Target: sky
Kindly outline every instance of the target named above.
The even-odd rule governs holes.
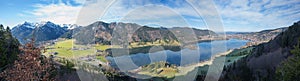
[[[192,27],[200,29],[209,29],[215,26],[223,27],[224,32],[225,31],[248,32],[265,30],[266,29],[271,29],[289,26],[300,19],[300,0],[185,0],[115,0],[43,0],[0,0],[0,10],[2,10],[0,16],[0,24],[7,26],[13,27],[26,21],[29,22],[35,22],[50,21],[59,24],[78,24],[84,26],[92,23],[96,21],[113,22],[120,22],[135,23],[143,25],[158,27]]]

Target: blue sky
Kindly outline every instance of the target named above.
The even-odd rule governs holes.
[[[225,31],[258,31],[266,29],[270,29],[289,26],[300,19],[300,0],[213,0],[213,4],[205,2],[208,0],[200,0],[202,6],[195,7],[189,4],[189,2],[194,0],[183,1],[185,0],[122,0],[87,0],[89,1],[81,0],[1,0],[0,2],[1,8],[0,23],[12,27],[25,22],[26,21],[33,22],[50,21],[59,24],[73,24],[86,25],[99,20],[107,22],[130,22],[145,25],[153,26],[176,27],[174,26],[183,27],[193,27],[201,29],[208,29],[207,23],[215,23],[205,21],[206,18],[217,16],[220,17]],[[201,14],[197,13],[194,8],[198,8],[201,9]],[[212,12],[214,8],[218,12]]]

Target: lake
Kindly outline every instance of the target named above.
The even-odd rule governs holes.
[[[126,67],[126,70],[135,69],[139,67],[140,66],[147,65],[153,62],[165,61],[171,64],[182,66],[201,62],[202,61],[209,60],[213,55],[228,51],[230,49],[234,49],[239,48],[245,45],[249,41],[245,40],[234,39],[230,39],[228,40],[219,40],[207,42],[203,42],[197,43],[197,48],[195,49],[189,49],[187,48],[179,50],[181,51],[176,51],[166,50],[149,53],[137,53],[124,56],[112,57],[109,56],[105,58],[110,61],[110,65],[113,67],[117,68],[117,64],[122,67]]]

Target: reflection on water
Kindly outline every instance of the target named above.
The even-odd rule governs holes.
[[[131,58],[132,62],[137,66],[140,66],[149,64],[152,62],[166,61],[170,63],[171,64],[182,65],[186,65],[196,63],[198,63],[205,60],[208,60],[215,54],[221,53],[231,49],[239,48],[245,45],[249,41],[244,40],[232,39],[228,40],[216,40],[218,41],[205,42],[197,43],[198,49],[183,49],[180,51],[174,51],[166,50],[150,53],[137,53],[125,56],[111,57],[106,57],[110,62],[111,66],[116,68],[117,67],[114,59],[119,59],[117,60],[124,59],[122,60],[126,59]],[[189,61],[188,59],[195,59],[195,58],[199,59],[196,61],[192,61],[194,60]],[[222,47],[223,49],[225,44],[227,49],[223,50],[219,49]],[[183,58],[188,60],[184,60],[182,63],[181,60]],[[127,61],[122,62],[122,63],[127,64]],[[212,47],[214,47],[214,49],[212,52]]]

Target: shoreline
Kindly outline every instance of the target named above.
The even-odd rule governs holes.
[[[228,51],[217,54],[215,56],[211,57],[211,59],[204,61],[196,63],[189,65],[184,66],[180,66],[178,67],[183,67],[196,66],[196,67],[200,66],[211,65],[216,58],[219,57],[230,54],[230,53],[234,51],[236,49],[232,49],[228,50]]]
[[[230,54],[233,50],[234,52],[234,49],[232,49],[228,50],[228,51],[217,54],[215,56],[211,57],[211,59],[197,63],[189,65],[183,66],[178,66],[178,69],[182,71],[181,72],[175,75],[178,76],[184,75],[192,71],[196,68],[198,67],[202,67],[207,65],[211,65],[216,58],[219,57]]]
[[[207,66],[208,64],[208,66],[213,64],[216,59],[218,59],[218,57],[222,57],[232,53],[234,50],[240,49],[243,47],[241,47],[234,49],[230,49],[220,53],[214,54],[214,55],[210,57],[211,58],[204,61],[201,61],[194,63],[182,66],[177,66],[177,69],[181,72],[176,73],[175,76],[178,76],[185,75],[194,70],[198,68],[199,67]],[[128,71],[128,72],[140,74],[139,71],[141,68],[140,66],[139,68],[131,70]],[[204,42],[212,42],[210,41],[201,41]],[[226,62],[224,59],[224,64],[225,66],[225,62]],[[214,41],[216,41],[215,39]]]
[[[228,51],[217,54],[214,56],[210,58],[212,59],[205,61],[204,61],[197,63],[192,64],[184,66],[179,66],[177,67],[181,72],[175,74],[175,76],[179,76],[187,74],[195,69],[195,68],[205,66],[207,65],[211,65],[216,58],[219,57],[230,54],[233,50],[234,52],[234,49],[232,49],[228,50]],[[138,72],[141,68],[140,66],[139,68],[132,70],[128,71],[130,72],[134,72],[134,73]]]
[[[214,56],[209,60],[202,62],[197,63],[196,65],[202,67],[200,66],[211,65],[216,58],[219,57],[230,54],[230,53],[234,51],[234,49],[232,49],[228,50],[228,51],[217,54]]]
[[[114,57],[121,56],[123,55],[120,55],[112,56],[112,51],[110,50],[127,50],[129,51],[129,55],[133,55],[139,53],[149,53],[150,48],[157,46],[160,46],[164,48],[164,49],[152,51],[152,52],[156,52],[166,50],[174,51],[176,52],[186,48],[189,49],[195,49],[195,47],[191,46],[193,47],[189,47],[191,43],[192,44],[195,44],[209,42],[218,41],[229,40],[231,39],[216,39],[212,40],[199,40],[196,42],[191,42],[187,43],[184,45],[152,45],[139,47],[129,48],[111,48],[104,50],[107,51],[109,55],[108,56]],[[218,53],[217,55],[219,55]]]

